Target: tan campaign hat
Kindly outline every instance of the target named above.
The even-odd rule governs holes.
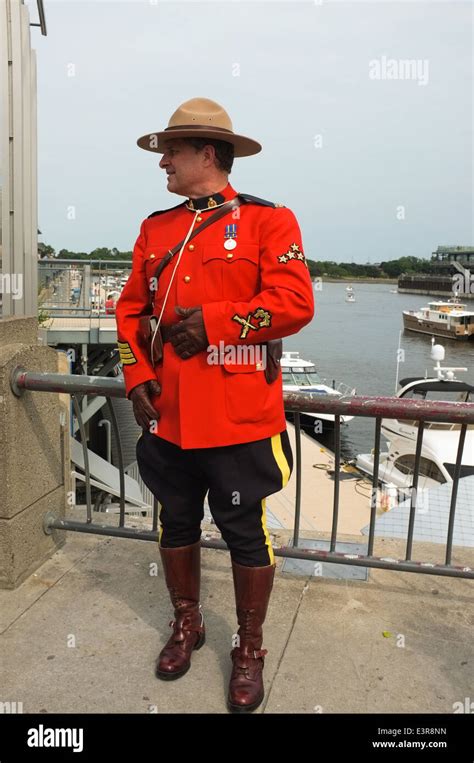
[[[138,146],[145,150],[161,153],[165,152],[165,141],[174,138],[201,137],[226,141],[234,145],[236,158],[253,155],[261,151],[262,147],[257,141],[234,133],[231,119],[223,107],[210,99],[197,97],[189,100],[180,105],[170,118],[168,125],[164,130],[142,136],[137,141]]]

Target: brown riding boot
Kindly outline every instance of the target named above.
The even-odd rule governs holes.
[[[248,567],[232,562],[237,614],[239,626],[238,634],[239,640],[238,645],[231,652],[233,667],[229,686],[228,705],[231,712],[249,712],[255,710],[261,703],[264,697],[263,675],[264,657],[268,651],[261,648],[263,639],[262,628],[266,615],[274,578],[275,564],[262,567]]]
[[[175,620],[170,622],[173,632],[165,646],[160,653],[157,661],[155,675],[162,680],[174,680],[184,675],[190,667],[190,659],[193,651],[201,648],[205,641],[205,629],[199,602],[200,590],[200,542],[191,545],[174,548],[159,548],[164,570],[166,582],[174,609]]]

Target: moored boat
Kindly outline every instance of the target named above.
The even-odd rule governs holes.
[[[410,331],[455,339],[474,339],[474,311],[466,309],[466,305],[454,298],[447,301],[436,300],[417,310],[409,310],[403,311],[403,318],[404,328]]]
[[[341,382],[337,387],[328,385],[325,379],[321,379],[313,362],[300,358],[299,352],[291,351],[284,351],[280,363],[282,371],[283,391],[304,392],[316,396],[320,395],[340,397],[351,397],[357,392]],[[333,414],[303,412],[301,416],[301,422],[303,426],[310,427],[314,429],[318,421],[322,422],[324,428],[333,427],[335,418]],[[347,423],[352,420],[353,416],[340,416],[341,423]],[[292,415],[288,413],[288,418],[292,419]]]

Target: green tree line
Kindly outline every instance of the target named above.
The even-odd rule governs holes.
[[[424,259],[413,256],[406,256],[394,260],[384,261],[379,264],[362,264],[351,262],[317,261],[306,259],[311,277],[346,278],[396,278],[403,273],[415,273],[419,272],[428,273],[434,272],[431,260]],[[132,260],[132,251],[120,251],[115,247],[111,249],[104,247],[97,248],[90,252],[74,252],[63,248],[57,252],[52,246],[42,243],[37,246],[40,257],[56,257],[62,259],[80,260],[95,259],[112,261],[117,260]]]
[[[57,252],[52,246],[41,243],[38,246],[38,253],[41,258],[52,257],[60,259],[83,260],[93,259],[110,260],[132,260],[132,251],[121,251],[115,247],[111,249],[104,247],[97,248],[90,252],[76,252],[65,249],[61,249]]]
[[[424,259],[411,256],[406,256],[394,260],[384,261],[379,264],[364,264],[343,262],[339,263],[332,261],[319,261],[307,260],[310,273],[312,277],[347,278],[396,278],[403,273],[429,273],[434,272],[431,260]]]

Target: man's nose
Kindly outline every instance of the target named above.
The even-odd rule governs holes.
[[[159,163],[159,167],[163,169],[169,165],[169,160],[164,153]]]

